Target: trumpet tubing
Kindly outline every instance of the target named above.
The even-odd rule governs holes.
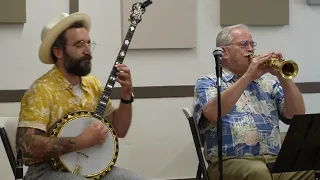
[[[296,77],[298,73],[299,69],[297,63],[292,60],[288,60],[277,58],[271,58],[271,59],[266,61],[265,64],[265,65],[274,69],[278,71],[283,78],[288,79],[292,79]],[[257,56],[253,55],[249,55],[249,56],[251,59]]]

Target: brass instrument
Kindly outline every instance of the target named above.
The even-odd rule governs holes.
[[[296,77],[298,73],[299,68],[298,67],[297,63],[292,60],[288,60],[276,58],[273,57],[265,62],[265,65],[274,69],[278,71],[283,78],[288,79],[292,79]],[[257,56],[249,53],[249,58],[251,59]]]

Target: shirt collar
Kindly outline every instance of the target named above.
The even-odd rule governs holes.
[[[52,75],[60,85],[62,85],[63,88],[68,89],[72,89],[73,87],[73,86],[63,75],[57,67],[55,64],[54,67],[52,69]],[[84,87],[88,87],[88,83],[86,78],[87,77],[83,76],[81,78],[81,86]]]
[[[223,67],[222,70],[222,80],[227,81],[227,82],[231,80],[235,77],[236,77],[236,75],[230,71]]]

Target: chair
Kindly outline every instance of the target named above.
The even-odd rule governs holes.
[[[0,134],[2,141],[3,145],[4,145],[6,153],[12,169],[12,171],[16,179],[22,179],[24,175],[24,172],[21,172],[21,171],[16,174],[16,163],[17,155],[15,142],[16,136],[17,127],[18,123],[18,118],[16,117],[0,117]],[[28,168],[24,166],[23,169]]]
[[[192,134],[196,150],[199,162],[197,171],[196,180],[200,180],[202,179],[201,177],[202,175],[204,180],[209,180],[209,176],[208,175],[206,166],[205,161],[203,157],[203,153],[202,152],[201,147],[203,147],[203,142],[201,141],[201,137],[195,121],[192,114],[188,108],[186,107],[182,109],[182,110],[189,122],[190,127]]]

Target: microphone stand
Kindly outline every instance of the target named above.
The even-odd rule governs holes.
[[[218,109],[217,124],[217,128],[218,146],[218,166],[219,176],[219,180],[223,180],[223,176],[222,149],[222,126],[221,107],[221,86],[222,68],[221,61],[223,52],[222,48],[219,47],[214,50],[213,54],[215,58],[216,69],[217,87],[217,97]]]

